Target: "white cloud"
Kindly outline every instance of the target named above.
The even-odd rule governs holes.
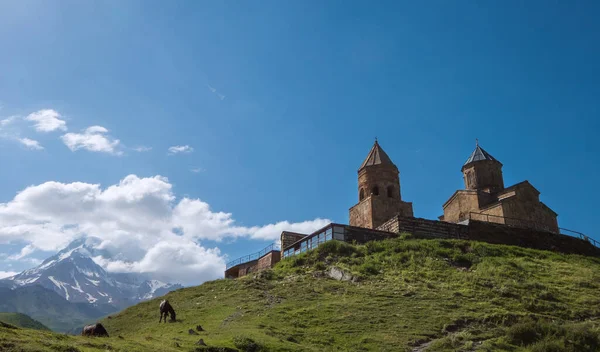
[[[133,148],[134,151],[139,152],[146,152],[152,150],[152,147],[143,146],[140,146]]]
[[[36,250],[36,248],[30,244],[23,247],[19,253],[11,256],[7,257],[8,260],[18,260],[22,259],[32,253]]]
[[[105,134],[109,132],[107,129],[101,126],[93,126],[89,127],[81,133],[68,133],[60,137],[64,144],[72,151],[76,151],[80,149],[83,149],[94,152],[102,152],[117,155],[121,155],[123,152],[118,150],[120,142],[118,139],[112,139]]]
[[[180,153],[189,153],[193,152],[194,148],[188,145],[184,145],[182,146],[173,146],[169,147],[168,151],[170,155],[172,155]]]
[[[192,168],[189,170],[193,173],[199,173],[204,171],[204,169],[200,168]]]
[[[27,138],[18,138],[18,141],[26,147],[33,150],[42,150],[44,149],[38,141]]]
[[[288,231],[300,233],[309,234],[331,223],[331,220],[318,218],[311,221],[306,221],[298,223],[291,223],[287,221],[282,221],[274,224],[264,225],[266,226],[252,228],[251,233],[251,238],[267,240],[279,237],[282,231]]]
[[[153,278],[172,283],[175,275],[177,282],[196,284],[221,277],[224,269],[225,259],[221,254],[218,248],[207,249],[192,241],[182,238],[158,242],[146,252],[142,259],[136,262],[130,262],[119,260],[109,261],[101,257],[95,257],[94,260],[109,271],[116,272],[131,272],[152,273]],[[174,275],[174,268],[178,272]]]
[[[17,274],[18,274],[18,272],[6,271],[0,271],[0,279],[1,279],[13,276]]]
[[[7,203],[0,203],[0,244],[25,243],[26,247],[11,256],[14,259],[25,257],[34,250],[55,251],[64,247],[74,239],[82,235],[98,237],[101,241],[99,247],[115,254],[111,259],[99,257],[94,259],[110,271],[127,271],[152,273],[169,281],[177,281],[187,284],[197,284],[201,281],[221,277],[224,269],[225,258],[218,248],[206,248],[197,242],[204,240],[220,241],[227,238],[245,237],[261,240],[277,240],[282,230],[309,233],[331,222],[322,218],[298,223],[280,222],[263,226],[246,227],[237,225],[231,213],[213,211],[208,204],[198,199],[184,198],[177,200],[168,179],[160,176],[142,178],[130,174],[118,183],[105,188],[99,185],[79,182],[63,183],[52,181],[25,188]]]
[[[11,124],[16,121],[19,117],[20,116],[10,116],[10,117],[0,120],[0,127],[4,127]]]
[[[66,123],[65,121],[60,119],[62,116],[56,111],[52,109],[44,109],[30,114],[24,119],[35,122],[34,128],[39,132],[49,132],[57,130],[67,130]]]

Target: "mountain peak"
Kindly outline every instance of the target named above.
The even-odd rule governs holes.
[[[70,243],[67,247],[45,260],[38,266],[6,279],[0,281],[9,284],[13,288],[34,285],[40,285],[57,293],[67,300],[74,302],[83,302],[95,305],[111,305],[119,309],[146,299],[150,299],[165,294],[171,290],[183,287],[178,284],[171,284],[151,279],[147,274],[127,273],[110,273],[106,271],[91,258],[95,256],[105,254],[95,248],[102,242],[98,238],[80,238]]]

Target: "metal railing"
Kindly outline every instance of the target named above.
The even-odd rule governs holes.
[[[501,224],[508,226],[531,229],[555,233],[549,226],[529,220],[507,217],[474,212],[470,212],[468,218],[462,220],[476,220]],[[596,247],[600,248],[600,242],[580,232],[563,228],[559,228],[559,233],[564,232],[568,232],[562,234],[574,237],[579,238],[588,242]]]
[[[241,257],[227,263],[226,265],[226,269],[228,269],[234,266],[256,260],[260,258],[271,251],[275,250],[279,250],[279,246],[277,243],[273,243],[268,246],[261,250],[261,251],[244,256]]]
[[[600,242],[580,232],[563,228],[558,228],[563,231],[569,232],[568,236],[569,235],[573,237],[577,237],[588,242],[589,242],[596,247],[600,248]]]

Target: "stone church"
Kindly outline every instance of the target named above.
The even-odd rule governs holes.
[[[505,188],[502,172],[502,164],[477,144],[476,147],[462,167],[465,189],[456,191],[443,205],[444,215],[439,217],[441,221],[466,224],[470,220],[474,220],[521,226],[558,233],[557,214],[539,200],[539,192],[527,180]],[[376,140],[368,155],[358,170],[358,188],[359,202],[349,210],[349,225],[358,227],[376,229],[393,217],[413,217],[412,203],[402,201],[399,174],[399,170]]]
[[[247,255],[227,263],[224,275],[227,279],[240,277],[252,272],[271,268],[280,260],[312,250],[325,243],[333,240],[357,243],[389,239],[408,232],[415,238],[430,239],[456,239],[471,240],[587,255],[600,256],[600,245],[596,242],[591,242],[587,236],[579,233],[579,238],[560,234],[557,222],[557,214],[539,200],[540,193],[527,180],[505,188],[502,172],[502,164],[477,144],[475,149],[462,167],[465,189],[456,191],[443,205],[444,215],[435,220],[414,217],[412,203],[402,200],[399,169],[376,141],[358,170],[358,203],[349,209],[349,224],[331,223],[309,234],[283,231],[280,237],[280,251],[274,243],[258,252]]]
[[[457,223],[470,220],[475,220],[499,223],[509,225],[524,225],[528,222],[533,227],[555,233],[559,233],[557,214],[539,199],[540,192],[526,180],[509,187],[505,187],[502,172],[502,163],[487,152],[478,144],[461,169],[466,189],[456,191],[443,205],[444,215],[438,218],[443,221]]]

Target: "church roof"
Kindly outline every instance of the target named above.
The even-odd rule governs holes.
[[[475,149],[467,160],[464,164],[465,165],[469,164],[476,161],[480,161],[487,160],[500,162],[482,148],[480,147],[478,143]]]
[[[360,167],[359,171],[366,167],[375,165],[384,164],[395,166],[387,154],[383,150],[376,140],[368,155]]]

